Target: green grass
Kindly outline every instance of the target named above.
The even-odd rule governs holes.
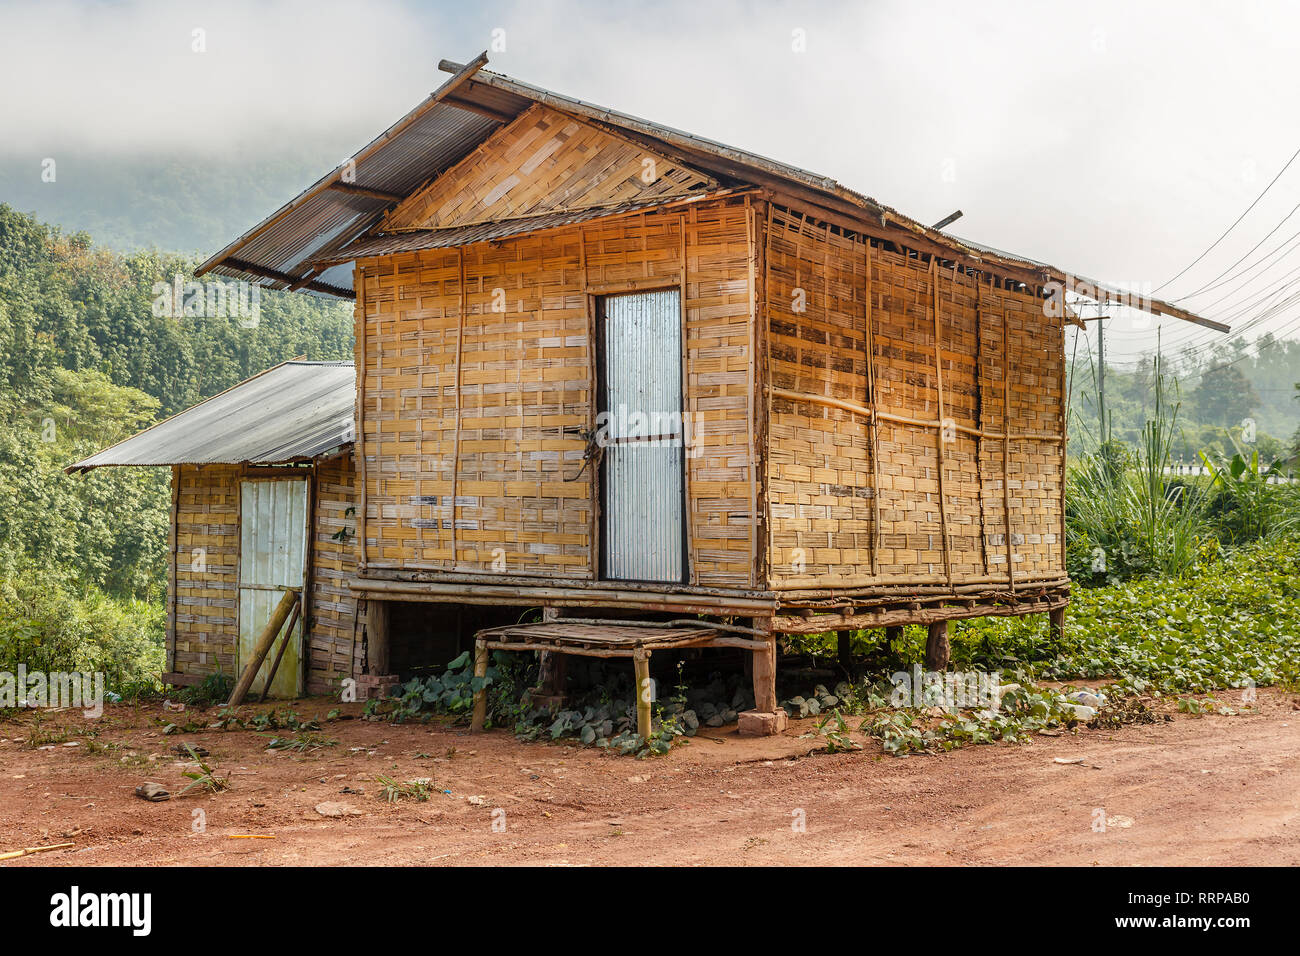
[[[1043,680],[1112,679],[1123,689],[1150,694],[1203,693],[1218,689],[1244,686],[1293,685],[1300,677],[1300,541],[1257,542],[1199,567],[1181,578],[1141,578],[1105,588],[1075,588],[1067,614],[1065,642],[1058,649],[1051,644],[1042,616],[977,620],[959,625],[954,636],[954,666],[977,664],[1008,666]]]
[[[1015,682],[1022,688],[1005,696],[998,714],[971,709],[940,715],[888,706],[889,675],[923,660],[925,628],[908,627],[901,638],[887,645],[879,631],[855,634],[855,650],[868,664],[866,675],[836,691],[843,712],[864,715],[858,733],[879,739],[887,754],[937,753],[969,744],[1025,740],[1042,729],[1075,727],[1076,722],[1044,682],[1102,684],[1110,702],[1089,726],[1103,728],[1129,723],[1151,723],[1161,717],[1138,698],[1170,697],[1179,713],[1232,715],[1252,712],[1239,688],[1279,685],[1292,690],[1300,684],[1300,540],[1260,542],[1202,561],[1180,578],[1146,577],[1098,588],[1075,587],[1067,614],[1065,639],[1058,645],[1051,640],[1045,615],[976,619],[957,623],[952,632],[952,670],[998,672],[1003,684]],[[834,635],[800,637],[796,646],[826,662],[834,660]],[[830,735],[824,725],[806,736],[826,738],[827,751],[843,750],[847,734]],[[1199,700],[1190,695],[1219,695]]]

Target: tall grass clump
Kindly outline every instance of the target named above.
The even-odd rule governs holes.
[[[1206,517],[1208,499],[1203,483],[1172,480],[1167,472],[1177,432],[1180,402],[1169,402],[1165,377],[1158,361],[1155,368],[1154,415],[1144,423],[1139,447],[1131,449],[1103,432],[1096,447],[1069,470],[1067,492],[1067,565],[1072,577],[1084,583],[1099,584],[1149,572],[1178,578],[1192,568],[1212,535]]]

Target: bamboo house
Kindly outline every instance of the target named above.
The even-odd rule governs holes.
[[[1041,262],[982,247],[919,223],[825,177],[486,71],[486,55],[464,65],[442,62],[451,79],[376,140],[205,263],[201,272],[355,300],[355,569],[347,584],[365,607],[363,666],[373,680],[394,679],[428,648],[432,632],[475,633],[480,667],[493,647],[542,651],[552,677],[569,654],[630,658],[644,680],[653,652],[690,646],[750,651],[756,705],[741,729],[770,733],[782,725],[774,688],[776,635],[929,624],[931,665],[946,663],[946,621],[973,616],[1048,613],[1059,628],[1070,591],[1064,561],[1065,323],[1076,320],[1062,294],[1086,281]],[[1086,282],[1091,298],[1220,328],[1175,306]],[[541,622],[517,624],[525,608],[541,608]]]

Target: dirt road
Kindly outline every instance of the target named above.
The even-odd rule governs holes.
[[[472,736],[458,728],[348,720],[326,724],[323,733],[338,744],[305,756],[265,750],[266,739],[251,731],[207,731],[182,738],[161,735],[158,708],[111,707],[97,723],[68,712],[47,716],[41,729],[98,729],[92,753],[81,736],[29,750],[30,717],[0,725],[0,850],[72,841],[75,848],[11,861],[0,865],[407,864],[501,865],[684,864],[796,865],[805,864],[1300,864],[1300,704],[1293,694],[1265,690],[1257,716],[1178,716],[1171,722],[1037,738],[1030,743],[971,747],[941,756],[887,758],[872,741],[857,754],[810,753],[817,742],[799,737],[813,722],[796,722],[785,737],[756,740],[725,733],[647,760],[608,756],[586,747],[518,742],[505,731]],[[179,738],[211,749],[210,765],[231,782],[229,791],[148,804],[132,795],[137,784],[151,779],[179,792],[186,764],[169,751]],[[400,780],[431,777],[435,792],[427,802],[384,802],[375,779],[380,774]],[[346,816],[325,817],[315,808],[324,803],[344,803]],[[330,704],[299,704],[302,714],[324,713]]]

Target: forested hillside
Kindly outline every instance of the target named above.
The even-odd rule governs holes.
[[[1167,393],[1165,399],[1177,406],[1177,430],[1171,453],[1175,461],[1195,462],[1201,449],[1209,447],[1229,453],[1235,441],[1251,445],[1242,423],[1254,422],[1254,444],[1266,461],[1293,457],[1300,427],[1300,404],[1296,384],[1300,379],[1300,341],[1275,339],[1268,333],[1249,344],[1242,338],[1227,339],[1209,350],[1201,349],[1189,354],[1171,350],[1160,358]],[[1156,355],[1148,355],[1130,368],[1107,367],[1105,379],[1105,407],[1110,436],[1131,446],[1139,442],[1145,422],[1154,415]],[[1071,375],[1071,453],[1079,453],[1095,445],[1102,430],[1098,404],[1098,367],[1081,349],[1074,359]]]
[[[63,474],[66,465],[275,364],[301,354],[312,359],[348,359],[352,353],[352,314],[348,305],[297,294],[261,293],[256,324],[231,318],[174,317],[155,314],[156,283],[170,283],[178,272],[188,280],[195,260],[150,252],[122,254],[98,248],[84,232],[68,235],[0,203],[0,671],[18,658],[34,669],[40,661],[78,662],[130,682],[160,663],[161,599],[165,589],[169,472],[165,469],[105,468],[80,477]]]
[[[69,146],[35,153],[9,149],[0,142],[0,200],[43,221],[60,224],[65,230],[90,232],[97,245],[124,252],[152,248],[190,253],[214,251],[275,209],[343,157],[345,151],[318,144],[278,143],[273,157],[256,150],[187,155],[164,152],[133,151],[115,154]],[[42,164],[48,151],[57,159],[56,182],[44,181]],[[340,143],[352,144],[352,138],[340,137]]]

